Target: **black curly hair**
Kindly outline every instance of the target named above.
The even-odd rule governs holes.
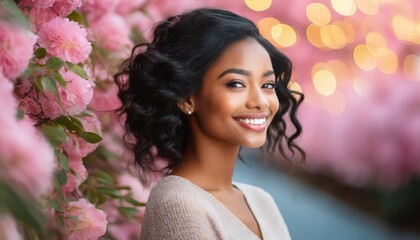
[[[125,141],[132,146],[134,151],[135,161],[143,173],[154,171],[154,160],[156,155],[169,160],[167,169],[171,169],[182,161],[182,155],[188,136],[186,117],[178,107],[177,103],[199,91],[202,83],[203,76],[207,70],[232,43],[249,38],[253,38],[266,49],[270,56],[277,83],[276,92],[280,106],[279,110],[275,115],[267,133],[267,143],[264,148],[270,153],[277,151],[288,160],[297,152],[304,158],[304,151],[293,141],[303,132],[296,115],[297,108],[303,100],[303,94],[288,89],[292,71],[292,63],[285,55],[277,50],[271,43],[261,36],[255,24],[249,20],[228,11],[218,9],[202,8],[176,16],[170,17],[163,21],[158,23],[154,30],[152,42],[139,44],[134,47],[130,58],[124,62],[119,73],[115,74],[115,81],[120,89],[118,95],[123,105],[118,111],[121,116],[125,116],[125,123],[126,131]],[[286,132],[286,122],[283,118],[287,115],[294,126],[294,130],[289,136]],[[139,174],[141,178],[145,179],[145,174]]]

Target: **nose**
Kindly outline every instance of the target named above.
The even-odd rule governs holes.
[[[269,102],[267,94],[259,87],[252,87],[254,88],[250,88],[249,91],[248,98],[246,103],[246,107],[252,109],[256,109],[261,110],[265,109],[269,107]]]

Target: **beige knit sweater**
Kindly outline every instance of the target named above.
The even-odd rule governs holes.
[[[163,178],[151,192],[146,208],[144,219],[142,224],[141,239],[150,240],[182,240],[186,239],[197,240],[205,239],[254,240],[259,239],[255,234],[218,200],[212,195],[188,180],[178,176],[170,176]],[[266,192],[260,188],[245,184],[233,183],[243,194],[260,227],[262,234],[264,240],[277,240],[290,239],[290,235],[281,215],[272,197]]]

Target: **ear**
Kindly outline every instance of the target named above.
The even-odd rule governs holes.
[[[184,113],[188,115],[191,115],[194,111],[194,102],[193,97],[190,96],[178,102],[177,104],[180,110]]]

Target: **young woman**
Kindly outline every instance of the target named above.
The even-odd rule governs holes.
[[[154,160],[158,157],[168,159],[167,175],[153,189],[148,200],[142,227],[141,239],[155,240],[170,239],[290,239],[287,228],[279,211],[270,195],[258,187],[232,182],[234,167],[241,146],[254,148],[261,147],[267,141],[266,147],[269,152],[278,151],[284,156],[295,152],[303,155],[303,151],[292,142],[301,132],[301,127],[296,117],[296,111],[303,98],[301,94],[288,89],[292,68],[291,61],[259,34],[255,25],[247,19],[227,11],[214,9],[199,9],[180,15],[171,17],[156,26],[152,42],[138,45],[116,76],[116,81],[120,89],[119,96],[123,103],[120,112],[125,115],[127,132],[133,141],[135,160],[143,174],[156,170]],[[292,135],[286,135],[286,114],[294,126]]]

